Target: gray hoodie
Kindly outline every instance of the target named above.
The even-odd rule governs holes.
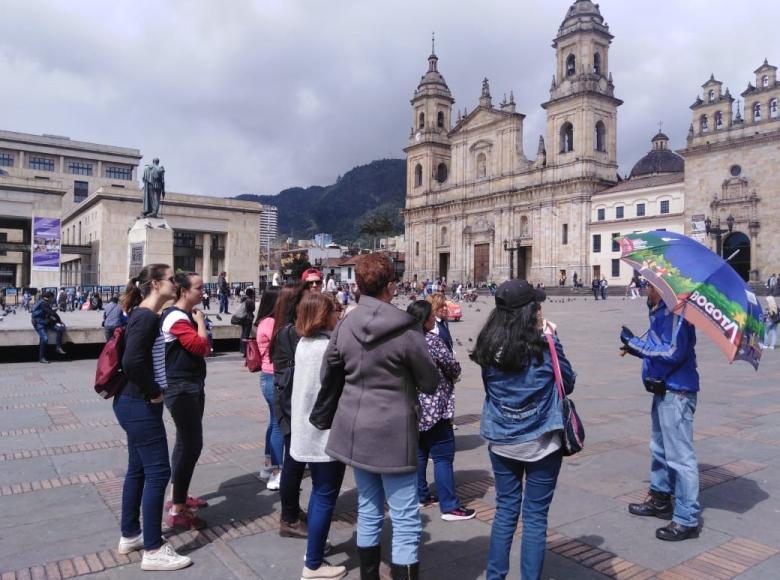
[[[337,326],[332,335],[323,359],[321,374],[322,389],[343,381],[343,389],[333,421],[325,453],[346,464],[375,473],[408,473],[416,470],[418,441],[417,390],[430,394],[435,392],[438,381],[438,369],[429,354],[421,326],[412,316],[390,304],[368,296],[362,296],[357,308]]]

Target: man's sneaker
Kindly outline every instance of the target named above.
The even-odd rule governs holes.
[[[473,509],[460,507],[454,510],[442,514],[441,519],[445,521],[453,521],[468,520],[474,518],[477,512]]]
[[[429,507],[438,504],[439,500],[438,496],[432,494],[419,502],[420,509]]]
[[[66,355],[66,353],[62,347],[57,347],[56,349],[56,353],[62,355]]]
[[[698,526],[687,527],[673,522],[669,524],[656,530],[656,537],[661,540],[668,541],[680,541],[691,538],[698,538],[700,531]]]
[[[319,568],[312,570],[305,566],[302,571],[301,580],[326,580],[342,578],[348,573],[344,566],[333,566],[324,559]]]
[[[207,523],[202,519],[198,517],[190,510],[185,510],[176,514],[172,514],[170,511],[166,513],[165,519],[165,523],[168,527],[186,530],[198,530],[207,527]]]
[[[629,504],[628,509],[631,514],[641,516],[652,516],[667,520],[671,520],[673,512],[673,503],[670,494],[658,492],[650,489],[644,503],[633,503]]]
[[[119,554],[126,555],[138,550],[142,549],[144,544],[143,539],[143,534],[139,532],[138,536],[131,538],[121,537],[119,543],[117,550]]]
[[[268,480],[266,486],[268,490],[280,490],[281,469],[276,474],[272,474]]]
[[[41,358],[40,360],[39,358],[39,363],[45,364],[49,364],[51,362],[45,358]]]
[[[302,520],[292,524],[281,520],[280,523],[279,534],[281,537],[300,538],[307,538],[308,532],[306,523]]]
[[[153,552],[145,551],[142,558],[141,565],[141,570],[154,571],[163,571],[178,570],[189,566],[192,562],[189,557],[180,555],[176,552],[170,544],[166,543],[157,550]]]

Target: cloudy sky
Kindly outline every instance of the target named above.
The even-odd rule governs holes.
[[[408,101],[427,66],[431,32],[435,30],[439,67],[456,98],[455,108],[475,108],[483,76],[489,77],[495,104],[513,88],[519,111],[526,114],[525,149],[532,154],[545,125],[541,104],[547,97],[555,60],[551,42],[571,0],[482,0],[476,3],[441,0],[229,0],[3,0],[0,15],[0,128],[23,132],[67,135],[74,139],[140,148],[146,159],[159,155],[166,168],[168,190],[222,196],[248,192],[273,194],[286,187],[330,183],[353,166],[386,157],[402,157],[412,120]],[[738,97],[766,56],[772,64],[780,64],[780,3],[755,0],[602,0],[600,8],[615,38],[609,55],[617,96],[626,102],[619,110],[618,154],[622,174],[647,151],[660,119],[675,148],[682,148],[691,118],[689,107],[712,71]]]

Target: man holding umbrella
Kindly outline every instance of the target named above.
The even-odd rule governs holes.
[[[650,490],[644,503],[629,504],[629,513],[640,516],[653,516],[673,522],[656,530],[656,537],[661,540],[677,541],[698,537],[700,505],[698,500],[699,484],[698,464],[693,445],[693,418],[696,407],[699,382],[695,350],[696,334],[692,324],[670,310],[655,287],[649,284],[647,304],[649,308],[650,328],[643,337],[637,337],[625,326],[621,330],[622,351],[643,359],[642,378],[646,389],[653,394],[651,414],[652,431],[650,444],[651,460]]]

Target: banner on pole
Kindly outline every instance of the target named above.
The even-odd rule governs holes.
[[[33,217],[32,254],[32,270],[37,271],[60,271],[61,233],[61,219],[51,218]]]

